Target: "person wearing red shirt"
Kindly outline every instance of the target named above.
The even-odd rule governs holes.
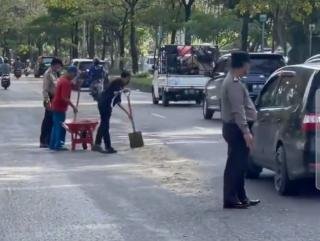
[[[68,106],[72,107],[74,112],[77,113],[77,109],[75,105],[71,102],[70,98],[73,85],[72,80],[76,78],[78,71],[77,67],[73,66],[69,66],[67,70],[66,74],[59,78],[58,81],[54,98],[52,102],[53,120],[53,125],[50,142],[50,149],[58,151],[61,150],[68,150],[63,147],[65,139],[66,132],[62,125],[65,122]]]

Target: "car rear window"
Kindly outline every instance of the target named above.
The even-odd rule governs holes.
[[[284,66],[286,64],[281,56],[250,56],[251,60],[251,68],[250,73],[255,74],[265,74],[270,75],[276,70]]]
[[[93,64],[91,61],[89,62],[80,62],[79,68],[81,71],[85,71],[89,69],[90,69]]]
[[[53,59],[54,58],[43,58],[42,62],[46,65],[48,64],[52,64],[51,63]]]

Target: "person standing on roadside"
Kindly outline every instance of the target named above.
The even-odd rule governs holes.
[[[245,189],[245,176],[248,165],[249,152],[253,150],[253,137],[251,133],[251,128],[257,117],[257,112],[246,87],[241,81],[241,78],[248,74],[250,67],[250,58],[248,53],[240,51],[232,52],[231,61],[231,68],[224,81],[222,87],[222,112],[221,112],[223,123],[223,136],[228,145],[228,157],[224,174],[224,208],[236,208],[240,209],[259,204],[261,200],[250,200],[247,196]]]
[[[72,103],[71,99],[71,94],[73,86],[73,80],[77,77],[78,73],[78,69],[74,66],[69,66],[67,72],[63,76],[58,79],[57,85],[54,97],[52,102],[53,120],[53,125],[51,134],[50,145],[50,149],[55,151],[68,150],[68,149],[64,147],[66,132],[62,125],[65,121],[66,117],[66,113],[69,105],[73,108],[74,113],[78,113],[77,107]]]
[[[113,107],[117,105],[127,114],[130,119],[131,117],[130,113],[121,105],[121,93],[117,95],[117,92],[121,91],[129,84],[131,76],[129,72],[125,71],[121,73],[121,78],[118,78],[112,81],[109,85],[102,93],[98,101],[98,107],[101,119],[96,138],[95,144],[91,150],[102,153],[112,154],[118,152],[111,146],[111,141],[109,129],[110,129],[110,120],[112,112]],[[105,145],[105,151],[101,146],[103,138]]]
[[[61,60],[56,58],[54,58],[51,63],[51,67],[45,72],[43,82],[43,105],[45,109],[45,112],[41,127],[40,144],[40,148],[48,148],[49,146],[50,139],[52,128],[53,121],[52,119],[52,115],[51,104],[55,93],[56,81],[58,77],[58,73],[62,70],[63,64]]]

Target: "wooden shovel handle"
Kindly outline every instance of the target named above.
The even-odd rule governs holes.
[[[76,108],[78,109],[80,99],[80,95],[81,89],[80,86],[78,92],[77,90],[77,95]],[[77,113],[74,113],[74,121],[78,120],[77,119]]]

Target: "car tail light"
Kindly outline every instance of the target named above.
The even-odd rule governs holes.
[[[320,129],[320,115],[318,114],[306,114],[304,117],[303,121],[302,126],[303,131],[308,132],[312,131],[316,131],[316,129]]]

